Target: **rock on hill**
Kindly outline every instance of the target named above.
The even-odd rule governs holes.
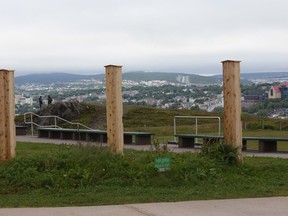
[[[66,120],[69,121],[80,118],[80,114],[82,110],[83,112],[84,107],[78,102],[73,102],[57,102],[54,104],[50,104],[52,105],[45,106],[40,110],[39,110],[35,113],[40,116],[57,116]],[[56,119],[47,117],[48,118],[36,118],[36,117],[32,120],[37,124],[42,126],[46,125],[53,125],[55,124],[55,120]],[[57,124],[57,125],[65,123],[65,122],[58,119],[56,120]]]
[[[77,101],[71,101],[67,102],[57,102],[48,106],[44,106],[41,110],[36,111],[35,114],[41,116],[57,116],[66,120],[70,122],[79,123],[94,129],[98,129],[105,130],[106,128],[106,109],[105,105],[96,104],[94,103],[83,103],[85,102],[80,103]],[[32,121],[41,126],[55,125],[55,118],[51,118],[45,117],[39,118],[34,116]],[[77,125],[72,125],[64,121],[57,119],[57,125],[64,128],[77,128]],[[21,116],[16,116],[15,121],[16,125],[25,125],[23,115],[19,115]]]
[[[80,116],[81,111],[85,110],[84,109],[83,105],[77,101],[73,101],[69,102],[57,102],[53,104],[45,106],[44,108],[36,112],[38,113],[35,114],[42,116],[49,116],[54,115],[60,117],[69,121],[79,118]]]

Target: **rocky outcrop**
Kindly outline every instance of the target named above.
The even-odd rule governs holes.
[[[76,119],[80,117],[80,115],[81,111],[85,108],[77,101],[72,101],[74,102],[57,102],[54,104],[49,105],[47,106],[41,111],[39,112],[42,112],[41,115],[47,115],[45,114],[51,115],[55,115],[65,119],[68,120]]]
[[[70,101],[68,102],[57,102],[53,104],[48,105],[44,107],[40,110],[36,112],[37,115],[44,116],[57,116],[69,121],[79,118],[81,112],[84,108],[82,104],[77,101]],[[36,123],[40,125],[49,125],[54,124],[54,119],[52,118],[41,118]],[[37,121],[37,119],[34,120]]]

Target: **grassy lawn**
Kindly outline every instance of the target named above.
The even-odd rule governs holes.
[[[0,164],[0,207],[59,206],[101,205],[152,202],[217,199],[255,197],[288,196],[288,159],[259,158],[253,157],[245,158],[245,164],[239,166],[233,165],[207,158],[195,153],[184,153],[178,154],[171,152],[150,152],[126,150],[124,156],[113,155],[105,148],[45,144],[17,143],[17,158],[11,161]],[[154,158],[160,155],[170,156],[172,160],[170,171],[158,172],[154,167]]]

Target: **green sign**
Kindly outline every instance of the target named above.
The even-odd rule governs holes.
[[[163,172],[169,170],[170,170],[171,161],[171,157],[163,156],[164,157],[159,157],[155,158],[155,168],[158,169],[159,172]]]

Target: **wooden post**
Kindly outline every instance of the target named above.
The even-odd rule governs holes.
[[[16,155],[15,148],[16,150],[16,135],[15,120],[15,110],[14,87],[14,71],[10,70],[0,69],[0,161],[3,161],[11,159]]]
[[[122,121],[123,113],[122,90],[122,66],[110,65],[105,66],[106,70],[106,102],[107,124],[107,138],[108,138],[107,142],[109,147],[113,153],[119,154],[123,154],[123,145],[124,141],[123,134],[123,125]]]
[[[239,161],[243,161],[242,154],[242,138],[241,115],[241,101],[240,78],[240,61],[227,60],[222,62],[223,66],[223,77],[224,99],[224,143],[231,145],[238,148],[239,157]]]

